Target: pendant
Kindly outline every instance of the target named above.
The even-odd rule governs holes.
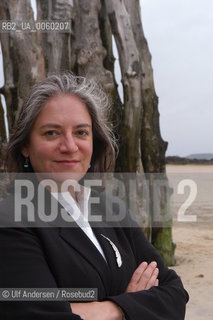
[[[108,239],[108,241],[112,247],[115,253],[116,259],[117,264],[119,268],[122,266],[122,259],[119,251],[117,247],[109,238],[102,234],[100,235],[105,238],[107,241]]]

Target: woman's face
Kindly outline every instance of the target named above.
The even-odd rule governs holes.
[[[78,179],[82,178],[89,168],[93,150],[93,144],[92,121],[86,106],[77,96],[63,94],[50,98],[44,106],[36,119],[31,131],[28,145],[22,149],[22,153],[25,157],[29,157],[34,172],[55,173],[63,179],[65,178],[64,173],[77,173]]]

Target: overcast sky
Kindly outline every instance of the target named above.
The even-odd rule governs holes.
[[[143,28],[147,39],[152,56],[152,63],[154,71],[154,78],[156,91],[159,98],[159,106],[161,131],[163,139],[169,142],[167,155],[173,155],[186,156],[193,153],[213,153],[213,57],[213,0],[140,0],[141,2]],[[2,86],[2,79],[0,73],[0,81]]]
[[[213,0],[141,0],[142,21],[144,30],[152,56],[152,61],[156,91],[159,98],[159,104],[161,131],[163,138],[169,142],[167,155],[181,155],[185,156],[194,153],[213,153],[213,39]]]

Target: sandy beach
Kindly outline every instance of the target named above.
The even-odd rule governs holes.
[[[190,180],[194,180],[197,185],[197,194],[193,204],[187,207],[186,215],[193,213],[197,217],[197,221],[191,222],[177,222],[175,217],[175,220],[173,230],[173,238],[176,244],[176,249],[175,253],[176,261],[176,266],[172,267],[179,274],[190,297],[190,300],[187,306],[186,320],[213,320],[213,209],[213,195],[213,166],[205,165],[167,165],[167,171],[170,174],[171,173],[186,179],[188,176]]]

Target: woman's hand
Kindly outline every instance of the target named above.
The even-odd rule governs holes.
[[[142,290],[147,290],[154,286],[158,286],[159,282],[157,278],[159,273],[159,269],[157,267],[157,263],[154,261],[149,264],[146,262],[142,262],[135,271],[127,287],[126,292],[130,293],[131,292],[136,292]]]
[[[87,320],[123,320],[123,315],[122,310],[113,302],[109,301],[105,301],[101,302],[93,301],[95,302],[79,303],[71,303],[72,312],[81,316],[82,319]],[[154,261],[149,264],[146,262],[141,263],[135,271],[127,287],[126,291],[127,293],[140,291],[141,290],[147,290],[154,286],[158,286],[159,282],[157,278],[159,273],[159,271],[157,267],[157,263]]]
[[[71,308],[73,313],[80,315],[81,318],[85,320],[122,320],[123,318],[123,314],[120,308],[114,303],[110,301],[105,301],[101,302],[93,301],[95,302],[81,303],[71,303]]]

